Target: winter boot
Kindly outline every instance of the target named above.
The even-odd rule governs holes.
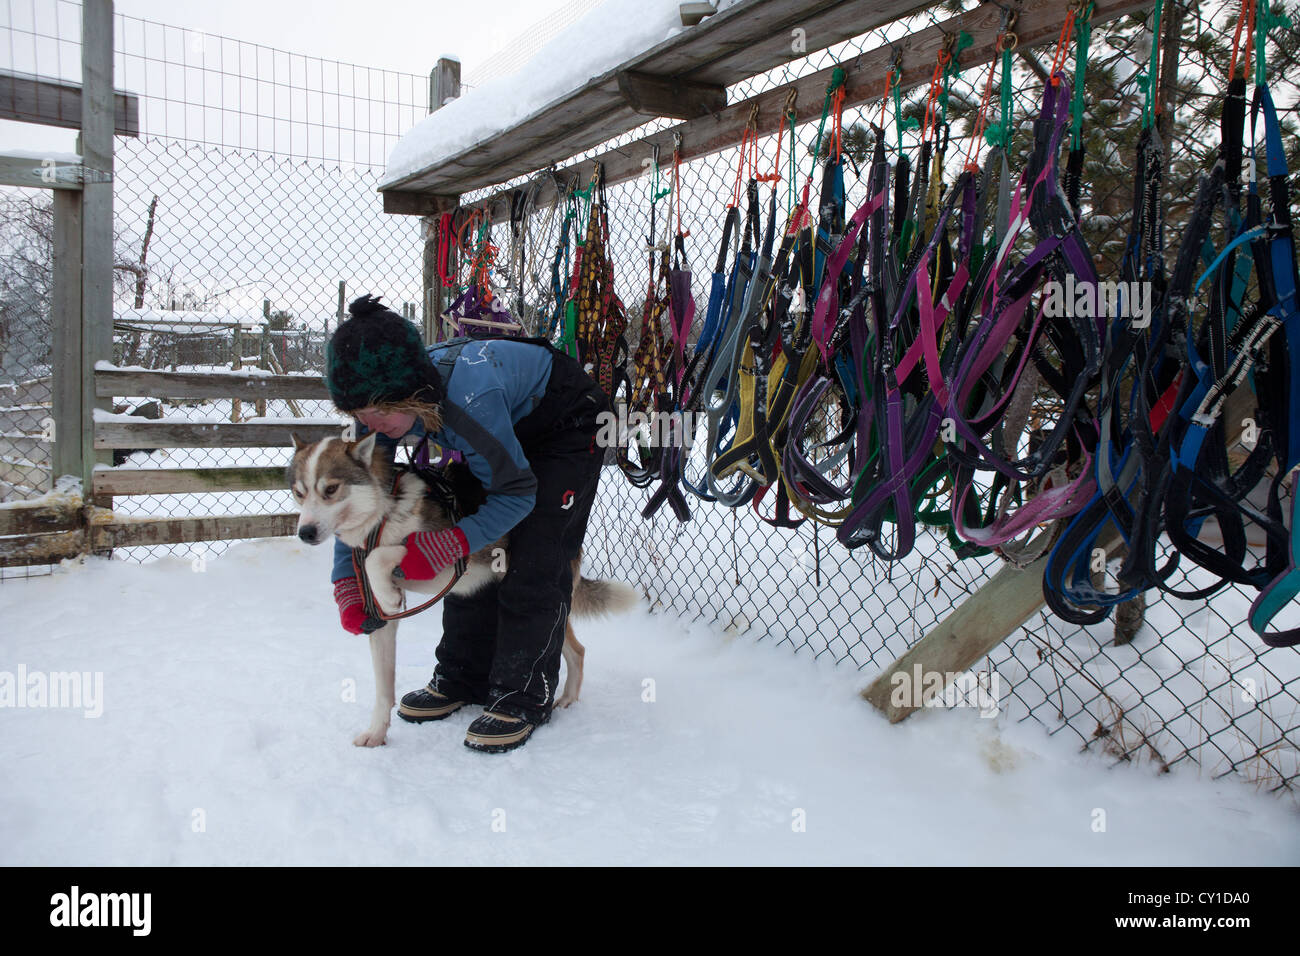
[[[511,750],[523,745],[537,725],[522,718],[502,714],[492,711],[486,711],[469,725],[464,745],[472,749],[487,753],[498,753]]]
[[[409,722],[423,722],[442,719],[464,706],[466,702],[453,699],[434,690],[432,682],[427,686],[403,696],[397,709],[400,717]]]

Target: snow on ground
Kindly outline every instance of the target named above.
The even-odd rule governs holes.
[[[87,719],[81,709],[0,708],[0,760],[7,772],[0,798],[0,864],[125,864],[728,863],[1005,864],[1294,864],[1300,861],[1300,821],[1292,808],[1236,779],[1202,780],[1187,766],[1162,776],[1077,753],[1075,745],[1032,724],[980,718],[976,709],[927,710],[893,727],[856,696],[866,675],[768,643],[640,610],[603,623],[577,622],[588,653],[583,698],[511,755],[480,755],[461,746],[471,712],[421,727],[395,720],[388,747],[363,751],[349,741],[367,722],[372,684],[366,641],[341,632],[327,587],[329,550],[276,539],[237,544],[204,565],[172,557],[144,565],[94,559],[60,568],[51,576],[0,585],[0,614],[13,623],[0,645],[0,673],[102,672],[102,716]],[[398,652],[398,693],[427,681],[440,626],[436,612],[404,624]],[[1105,812],[1105,832],[1093,832],[1098,809]]]

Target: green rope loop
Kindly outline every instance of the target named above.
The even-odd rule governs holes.
[[[810,176],[815,174],[822,141],[825,124],[828,117],[833,96],[836,90],[845,84],[847,75],[843,68],[838,66],[834,68],[825,94],[823,112],[819,123],[816,144],[813,150],[812,169]]]
[[[901,154],[904,148],[903,133],[910,129],[919,129],[920,121],[915,117],[904,118],[901,100],[901,75],[897,75],[893,87],[893,95],[899,142],[899,150]]]
[[[1255,86],[1263,86],[1267,85],[1265,53],[1267,34],[1274,29],[1280,27],[1288,29],[1292,27],[1292,21],[1285,13],[1274,14],[1270,11],[1269,0],[1259,0],[1256,18],[1256,28],[1255,45],[1256,51],[1255,74]]]
[[[989,126],[985,132],[985,139],[990,146],[1009,149],[1012,131],[1011,107],[1012,103],[1011,60],[1012,49],[1008,47],[1002,50],[1001,76],[999,81],[1000,103],[1000,123]]]
[[[949,92],[952,79],[961,73],[959,58],[962,51],[973,45],[973,37],[963,29],[958,35],[953,54],[944,68],[942,78],[942,90],[938,97],[938,101],[940,109],[940,123],[946,123],[946,112],[949,99]]]
[[[1095,2],[1089,2],[1077,24],[1078,33],[1073,95],[1071,109],[1071,149],[1079,149],[1082,145],[1082,137],[1081,133],[1084,108],[1084,85],[1091,34],[1091,17],[1095,6]]]
[[[1144,100],[1142,114],[1142,129],[1148,128],[1153,124],[1157,65],[1157,60],[1160,43],[1160,30],[1163,4],[1163,0],[1156,0],[1153,13],[1152,46],[1147,73],[1138,75],[1137,81],[1144,94]],[[1266,4],[1268,0],[1260,0]]]

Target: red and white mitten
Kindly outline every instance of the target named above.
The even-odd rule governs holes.
[[[460,559],[469,556],[468,539],[458,526],[436,532],[416,532],[408,535],[405,541],[407,552],[399,566],[403,576],[408,580],[417,581],[430,580]]]
[[[334,586],[334,597],[339,609],[341,626],[351,634],[362,634],[366,616],[362,596],[356,577],[346,577],[337,581]]]

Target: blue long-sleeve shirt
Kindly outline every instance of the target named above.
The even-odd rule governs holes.
[[[442,377],[446,395],[442,405],[443,428],[428,435],[431,442],[446,448],[460,451],[469,470],[483,485],[488,496],[476,513],[462,519],[457,525],[465,535],[471,553],[494,542],[520,522],[535,506],[537,481],[514,432],[514,424],[534,410],[541,401],[550,378],[552,359],[550,351],[536,345],[504,339],[466,342],[449,374]],[[331,582],[352,576],[351,549],[336,537]],[[376,452],[394,456],[400,440],[379,433]],[[423,436],[428,432],[418,417],[403,438]],[[430,361],[436,365],[445,342],[426,348]],[[369,432],[358,422],[358,438]]]

